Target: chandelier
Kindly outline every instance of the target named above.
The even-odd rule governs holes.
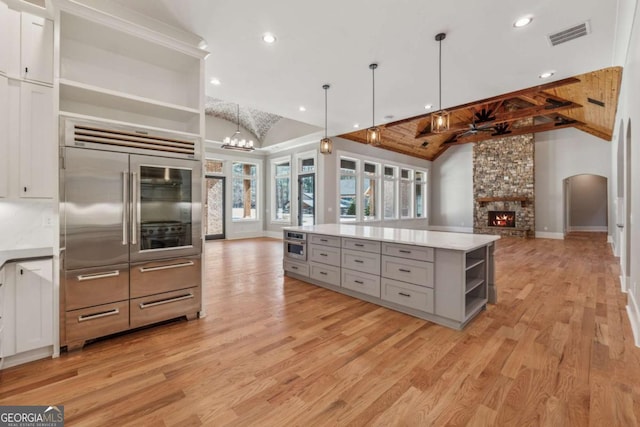
[[[233,135],[224,138],[223,143],[221,147],[224,149],[230,149],[242,151],[252,151],[255,149],[253,140],[248,140],[241,138],[240,125],[240,119],[239,104],[237,104],[237,128]]]

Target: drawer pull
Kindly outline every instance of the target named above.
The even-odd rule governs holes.
[[[87,315],[82,315],[78,316],[78,322],[82,322],[96,319],[110,316],[117,315],[119,314],[119,310],[120,309],[116,308],[111,310],[103,312]]]
[[[325,257],[329,256],[325,253],[320,253],[321,256]]]
[[[114,271],[102,273],[97,273],[82,275],[78,275],[77,278],[78,281],[83,281],[100,279],[119,276],[120,272],[118,269]]]
[[[327,273],[328,272],[321,271],[320,273],[321,275],[325,275],[326,277]]]
[[[321,242],[328,242],[328,240],[326,239],[320,239]]]
[[[358,263],[362,263],[361,264],[365,262],[362,260],[355,259],[354,262]]]
[[[362,281],[358,280],[354,280],[355,283],[363,285],[365,283]]]
[[[364,244],[355,243],[354,246],[359,247],[364,247]]]
[[[411,295],[406,293],[400,292],[398,294],[405,297],[411,297]]]
[[[411,270],[405,269],[400,268],[399,271],[402,272],[407,273],[411,273]]]
[[[156,301],[148,303],[140,303],[139,305],[140,309],[143,309],[152,307],[166,304],[180,301],[188,299],[194,298],[194,295],[191,293],[172,298]]]
[[[298,270],[298,267],[296,266],[291,266],[290,268],[294,270]]]
[[[409,254],[413,251],[400,249],[399,252],[402,253],[407,254]]]
[[[195,263],[192,261],[189,261],[181,263],[159,266],[153,267],[140,267],[140,272],[144,273],[145,272],[149,272],[163,270],[176,268],[193,266]]]

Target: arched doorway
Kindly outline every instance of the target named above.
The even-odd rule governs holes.
[[[607,233],[608,229],[608,185],[607,178],[602,176],[590,174],[580,174],[569,177],[564,180],[565,196],[565,234],[579,232],[594,232]]]

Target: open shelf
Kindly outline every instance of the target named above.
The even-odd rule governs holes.
[[[469,270],[485,262],[485,259],[481,259],[467,258],[466,263],[466,270]]]
[[[465,294],[467,294],[472,291],[485,282],[484,279],[480,278],[474,278],[476,279],[471,279],[466,281],[465,290]]]
[[[467,319],[481,309],[487,302],[486,298],[475,297],[471,297],[467,296],[465,299],[465,319]]]

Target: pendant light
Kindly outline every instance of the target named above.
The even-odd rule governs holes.
[[[446,37],[446,33],[439,33],[435,36],[435,40],[439,42],[439,110],[431,114],[431,133],[441,133],[449,130],[449,122],[450,114],[442,109],[442,48],[441,50],[442,42]]]
[[[375,126],[375,70],[378,66],[378,63],[373,63],[368,66],[372,71],[372,126],[367,129],[367,142],[372,145],[377,146],[381,145],[381,129]]]
[[[330,84],[325,84],[321,87],[324,89],[325,95],[325,131],[324,138],[320,142],[320,152],[323,154],[332,154],[332,140],[327,137],[327,92],[330,87]]]
[[[223,143],[221,147],[224,149],[230,149],[242,151],[254,151],[254,144],[253,140],[246,141],[243,137],[241,140],[240,123],[240,119],[239,104],[237,104],[237,129],[233,135],[229,137],[224,138]]]

